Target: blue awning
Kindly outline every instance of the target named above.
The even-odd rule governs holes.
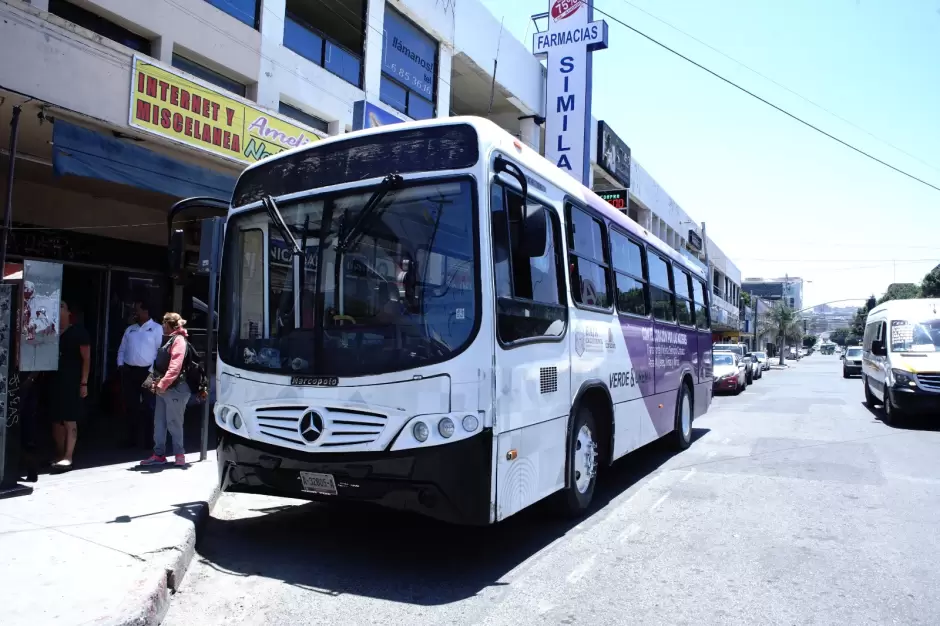
[[[53,134],[53,171],[56,176],[72,175],[109,181],[177,197],[208,196],[230,200],[237,179],[209,169],[192,165],[132,144],[58,119],[55,123]]]

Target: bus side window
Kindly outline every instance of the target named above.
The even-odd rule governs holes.
[[[610,282],[610,271],[606,261],[604,234],[604,225],[584,211],[569,204],[567,208],[569,219],[569,256],[571,267],[571,283],[572,295],[576,303],[583,305],[605,309],[610,309],[611,301],[608,286]]]
[[[694,277],[692,281],[693,289],[693,297],[695,309],[695,320],[697,328],[702,329],[708,329],[710,326],[709,321],[708,306],[705,297],[706,288],[704,282]]]
[[[491,212],[496,295],[497,299],[497,325],[499,340],[504,343],[511,343],[522,339],[559,337],[563,334],[567,317],[566,303],[563,298],[562,263],[556,244],[560,237],[560,224],[555,211],[530,198],[525,206],[520,193],[494,182],[491,191]]]
[[[670,276],[670,263],[655,253],[649,253],[648,258],[649,276],[652,307],[654,318],[660,321],[671,322],[676,322],[675,305],[675,297],[672,291]]]

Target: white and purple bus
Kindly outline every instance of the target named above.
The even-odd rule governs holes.
[[[376,128],[335,137],[274,156],[247,168],[237,182],[227,221],[221,274],[216,421],[222,433],[217,457],[223,490],[335,501],[365,501],[465,524],[493,524],[550,495],[574,515],[591,504],[598,470],[641,446],[668,435],[680,450],[691,445],[692,420],[706,413],[711,400],[712,370],[706,282],[704,272],[495,124],[479,118],[448,118]]]

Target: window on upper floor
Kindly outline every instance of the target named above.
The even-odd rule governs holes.
[[[172,65],[176,68],[184,71],[207,82],[215,85],[241,96],[245,98],[247,90],[246,85],[242,84],[189,59],[174,53],[172,59]]]
[[[428,119],[435,116],[434,100],[438,75],[438,42],[392,8],[386,7],[384,21],[382,64],[382,79],[379,98],[385,103],[415,119]]]
[[[362,75],[364,43],[363,26],[366,22],[365,0],[287,0],[284,24],[283,45],[297,54],[322,67],[356,87],[362,87]]]
[[[254,29],[258,29],[259,25],[259,16],[261,0],[205,0],[210,4]]]
[[[325,133],[329,133],[329,123],[326,121],[313,115],[309,114],[298,108],[283,102],[279,102],[279,112],[284,115],[302,123],[310,127]]]
[[[147,55],[151,55],[151,41],[105,18],[65,0],[49,0],[48,10],[52,14],[67,20],[111,40]]]

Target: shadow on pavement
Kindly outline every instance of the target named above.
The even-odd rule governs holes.
[[[862,406],[877,420],[880,421],[890,428],[901,430],[911,430],[940,432],[940,425],[935,418],[931,418],[927,416],[906,416],[900,419],[896,418],[894,423],[888,424],[884,422],[884,413],[882,405],[878,405],[878,408],[873,408],[862,402]]]
[[[541,502],[492,527],[462,527],[364,505],[328,505],[312,503],[256,509],[262,516],[232,520],[210,518],[197,547],[205,565],[238,576],[256,575],[276,579],[318,593],[329,595],[352,594],[420,605],[440,605],[470,597],[489,587],[507,583],[496,582],[518,565],[607,506],[616,497],[658,469],[675,454],[662,439],[626,456],[600,475],[590,514],[581,520],[560,519],[551,512],[551,502]],[[693,443],[708,433],[707,429],[693,428]]]

